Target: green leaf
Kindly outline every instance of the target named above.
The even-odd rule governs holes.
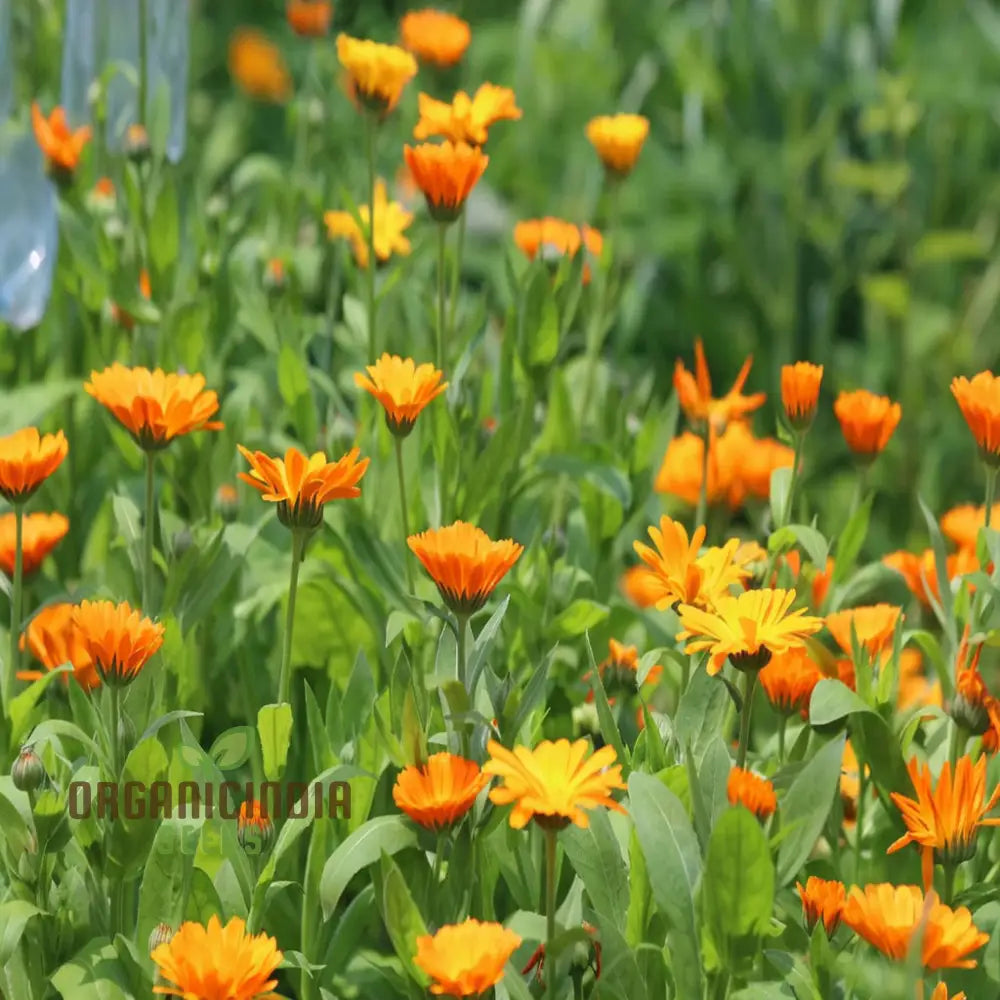
[[[176,930],[183,920],[185,905],[190,887],[194,857],[194,849],[197,843],[201,821],[170,818],[163,821],[156,833],[139,890],[139,904],[136,939],[144,945],[154,928],[162,922]],[[144,949],[144,964],[150,966]]]
[[[829,551],[827,541],[819,531],[810,526],[797,524],[787,526],[789,531],[793,533],[797,541],[805,551],[813,565],[821,570],[825,568]]]
[[[180,240],[180,222],[176,188],[169,172],[164,172],[161,187],[157,197],[149,227],[149,250],[154,272],[161,275],[167,274],[172,265],[176,263],[178,257]]]
[[[814,688],[810,701],[810,723],[814,726],[824,726],[853,714],[866,712],[874,714],[874,709],[867,705],[862,699],[839,680],[831,678],[824,678]]]
[[[510,595],[507,595],[482,629],[477,637],[468,658],[468,672],[466,685],[470,698],[474,700],[476,688],[481,674],[486,664],[488,656],[496,640],[502,622],[510,602]]]
[[[60,967],[51,977],[51,983],[63,1000],[128,1000],[133,995],[128,989],[127,976],[114,948],[105,938],[94,938],[70,961]]]
[[[836,543],[835,562],[832,577],[832,583],[837,584],[846,579],[855,565],[862,546],[867,535],[874,494],[870,494],[852,515]],[[818,567],[822,572],[825,564]]]
[[[676,740],[680,746],[689,746],[696,761],[700,761],[702,756],[714,737],[720,732],[729,707],[729,697],[724,686],[719,680],[708,675],[704,669],[695,667],[687,688],[681,696],[674,722]]]
[[[703,971],[694,895],[701,873],[702,863],[697,839],[682,804],[656,777],[634,772],[628,780],[630,810],[647,867],[647,871],[654,899],[670,925],[667,942],[671,952],[673,970],[679,996],[701,997],[703,990]]]
[[[793,879],[807,859],[822,831],[839,786],[845,741],[842,736],[826,744],[798,773],[780,803],[781,830],[788,833],[779,845],[777,868],[778,885],[783,886]]]
[[[528,346],[528,356],[529,364],[533,366],[542,366],[549,365],[555,358],[558,351],[559,337],[559,317],[554,295],[550,293],[544,298],[539,324]]]
[[[397,955],[412,979],[426,990],[430,979],[414,962],[417,938],[428,934],[425,922],[409,891],[403,874],[390,856],[383,849],[380,861],[382,914],[388,932]]]
[[[223,733],[216,739],[208,753],[220,770],[233,770],[240,767],[249,760],[256,742],[256,732],[252,726],[239,726],[230,729]]]
[[[707,925],[721,959],[733,971],[744,956],[756,950],[757,941],[769,925],[774,904],[775,874],[766,837],[757,818],[747,809],[742,806],[728,810],[720,817],[712,833],[706,857],[701,897]]]
[[[928,594],[934,611],[953,646],[957,646],[957,634],[953,610],[954,599],[947,573],[947,556],[945,543],[936,518],[919,496],[918,502],[927,524],[934,556],[940,605],[932,594]]]
[[[17,899],[11,899],[0,904],[0,966],[6,966],[17,947],[20,941],[27,923],[35,916],[44,912],[37,906],[25,900]]]
[[[268,781],[278,781],[286,764],[293,724],[292,706],[287,703],[265,705],[258,711],[257,728],[260,740],[265,775]]]
[[[615,750],[617,759],[623,766],[623,775],[627,775],[628,770],[631,765],[631,758],[622,741],[620,731],[611,710],[601,676],[596,663],[588,634],[586,638],[590,664],[591,682],[594,695],[594,700],[603,737],[606,743],[612,746]]]
[[[628,873],[607,810],[600,809],[592,811],[587,829],[570,826],[562,834],[560,839],[569,862],[582,880],[595,912],[602,918],[624,933],[630,898]]]
[[[574,601],[555,617],[550,626],[552,633],[556,638],[565,640],[577,637],[598,625],[608,617],[610,610],[607,606],[591,600],[581,598]]]
[[[774,470],[771,475],[769,498],[772,522],[778,528],[782,528],[792,477],[792,467],[781,467]]]
[[[368,866],[379,861],[383,851],[391,855],[407,847],[417,845],[416,834],[403,817],[396,815],[387,815],[370,819],[364,823],[339,845],[324,865],[320,886],[320,896],[325,920],[329,920],[346,888],[354,876]]]
[[[913,249],[913,261],[916,265],[932,263],[948,263],[956,261],[982,259],[988,255],[989,248],[982,236],[974,230],[940,230],[928,231],[916,244]]]

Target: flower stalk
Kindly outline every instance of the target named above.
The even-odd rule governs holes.
[[[998,470],[998,466],[991,464],[986,464],[986,478],[985,501],[984,525],[988,530],[991,526],[993,508],[996,498],[996,486]]]
[[[556,871],[557,849],[557,831],[553,829],[545,829],[546,881],[545,885],[546,927],[546,946],[547,1000],[555,1000],[557,989],[556,985],[557,965],[556,957],[553,949],[556,935]]]
[[[292,562],[290,572],[289,591],[282,658],[279,681],[278,704],[290,703],[291,673],[291,658],[295,613],[296,599],[300,566],[304,556],[304,549],[307,536],[304,529],[297,527],[292,529]]]
[[[736,766],[741,769],[745,768],[746,759],[748,750],[753,695],[758,677],[758,670],[744,670],[743,694],[741,710],[739,741],[737,760]]]
[[[155,508],[155,485],[154,480],[155,452],[150,449],[145,451],[145,508],[143,542],[142,587],[142,606],[147,615],[153,611],[153,552]]]
[[[19,664],[19,641],[22,618],[23,586],[23,531],[24,503],[15,503],[14,507],[15,521],[15,563],[11,607],[10,652],[3,693],[5,705],[9,704],[13,694],[13,685]]]
[[[367,285],[368,357],[377,358],[376,314],[377,308],[375,290],[375,272],[377,264],[375,249],[375,201],[376,167],[375,139],[378,122],[376,114],[370,110],[365,116],[366,122],[366,153],[368,173],[369,216],[367,230],[368,256],[368,265],[366,269]]]
[[[704,524],[707,511],[707,505],[710,447],[711,437],[711,425],[707,419],[704,423],[701,435],[703,446],[701,469],[701,478],[693,528],[695,530]]]
[[[414,582],[411,555],[407,542],[410,535],[408,523],[408,510],[402,449],[402,438],[397,435],[393,435],[396,464],[399,487],[401,520],[403,535],[404,563],[408,590],[412,593],[414,589]]]
[[[435,350],[435,362],[437,368],[443,369],[444,336],[446,317],[446,246],[447,224],[441,222],[438,226],[437,294],[437,312]]]

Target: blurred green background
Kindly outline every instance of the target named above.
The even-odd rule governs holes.
[[[982,478],[971,439],[948,389],[951,377],[993,367],[998,355],[1000,178],[1000,10],[987,0],[625,0],[497,0],[449,5],[473,24],[473,43],[461,67],[433,83],[441,94],[487,80],[514,87],[525,117],[491,134],[488,185],[504,222],[475,236],[471,260],[499,261],[514,220],[547,213],[602,224],[601,171],[583,135],[589,117],[618,110],[640,111],[651,119],[651,137],[623,193],[624,255],[631,279],[611,341],[622,381],[655,374],[661,399],[669,394],[675,357],[691,362],[694,337],[704,337],[717,389],[725,391],[747,353],[756,357],[748,389],[769,391],[769,407],[756,418],[757,433],[772,433],[780,364],[804,358],[826,365],[822,415],[808,449],[807,492],[835,531],[852,485],[850,461],[830,409],[836,392],[863,386],[901,400],[904,420],[872,479],[880,491],[869,545],[874,552],[927,543],[915,498],[919,495],[938,513],[957,502],[982,499]],[[238,24],[258,25],[280,45],[299,86],[307,77],[315,95],[338,88],[334,36],[340,31],[391,42],[407,3],[340,0],[329,40],[314,44],[295,37],[285,23],[282,0],[194,4],[189,153],[182,167],[202,197],[224,190],[246,155],[290,156],[295,118],[278,107],[254,106],[233,86],[226,67],[227,41]],[[23,99],[58,96],[61,4],[27,0],[15,9],[15,50]],[[344,188],[360,199],[363,189],[359,122],[345,99],[339,113],[320,122],[323,139],[310,153],[318,209],[333,206]],[[391,179],[415,117],[416,84],[395,116],[398,139],[381,144],[380,170]]]

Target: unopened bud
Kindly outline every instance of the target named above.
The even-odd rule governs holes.
[[[981,701],[974,701],[959,692],[949,706],[949,713],[957,725],[973,736],[983,736],[989,729],[991,724],[989,716],[985,706]]]
[[[253,800],[241,804],[237,828],[237,840],[246,853],[253,855],[259,855],[267,852],[273,839],[274,833],[274,825],[270,817],[263,813],[260,802]]]
[[[160,922],[153,930],[150,935],[148,942],[148,949],[150,953],[154,952],[159,946],[170,943],[174,935],[174,930],[170,925]]]
[[[215,507],[225,523],[232,523],[238,517],[239,499],[236,487],[229,483],[223,483],[217,489],[214,500]]]
[[[22,747],[11,769],[11,776],[15,787],[22,791],[32,792],[39,788],[47,777],[43,763],[35,751],[33,745],[28,744]]]
[[[124,152],[132,160],[137,163],[145,161],[150,156],[150,144],[147,130],[140,124],[136,123],[129,126],[124,139]]]

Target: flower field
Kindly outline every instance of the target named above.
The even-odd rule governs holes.
[[[251,12],[189,0],[0,0],[0,590],[0,1000],[490,998],[514,1000],[988,1000],[1000,995],[1000,402],[997,82],[1000,18],[987,2],[862,3],[542,0],[412,10],[396,3],[275,0]]]

